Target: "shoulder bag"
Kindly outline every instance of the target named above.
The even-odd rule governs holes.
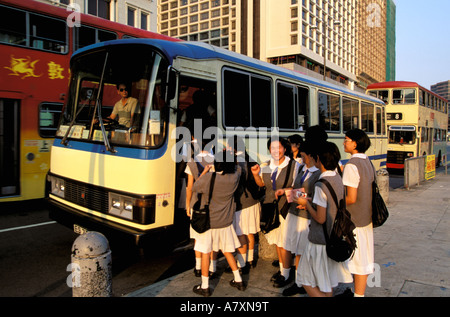
[[[262,204],[261,209],[260,226],[261,230],[265,235],[274,229],[278,228],[280,224],[279,217],[280,213],[284,218],[286,218],[290,204],[287,201],[279,211],[278,203],[281,197],[279,197],[277,201],[275,198],[272,202]],[[286,177],[284,183],[283,188],[286,188],[289,179],[292,162],[289,162],[287,169]]]
[[[374,180],[372,184],[372,220],[373,228],[379,227],[385,223],[389,216],[389,213],[383,198],[380,193],[377,183],[377,177],[376,173],[375,168],[371,162],[375,174],[374,176]]]
[[[209,212],[210,214],[209,206],[212,195],[213,190],[216,176],[216,173],[213,173],[211,177],[210,184],[209,198],[207,204],[201,209],[201,194],[198,195],[198,199],[196,203],[195,203],[193,207],[193,211],[191,221],[191,225],[194,230],[199,233],[203,233],[210,229],[210,217]]]

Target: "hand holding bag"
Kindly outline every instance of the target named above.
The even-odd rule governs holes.
[[[275,229],[279,227],[280,225],[279,215],[281,214],[283,218],[286,218],[290,204],[287,201],[279,211],[278,203],[281,197],[277,199],[279,200],[274,200],[269,203],[265,203],[261,205],[260,227],[262,232],[266,234]],[[287,169],[286,177],[284,183],[283,188],[286,188],[289,179],[292,162],[289,162]]]
[[[216,173],[213,173],[210,181],[210,185],[209,198],[207,204],[201,209],[201,194],[197,195],[199,196],[197,201],[193,207],[193,211],[191,221],[192,228],[199,233],[203,233],[210,229],[209,206],[214,186],[216,175]]]
[[[375,175],[374,176],[374,180],[372,184],[372,220],[373,228],[375,228],[379,227],[385,223],[389,216],[389,213],[384,201],[384,200],[380,193],[376,180],[377,179],[375,169],[373,166]]]

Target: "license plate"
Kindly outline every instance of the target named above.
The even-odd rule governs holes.
[[[73,225],[74,229],[74,232],[81,235],[82,234],[86,233],[87,232],[89,231],[87,229],[76,224]]]

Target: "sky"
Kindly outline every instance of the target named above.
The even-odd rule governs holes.
[[[450,0],[394,0],[396,5],[396,81],[411,81],[415,82],[430,90],[430,86],[439,82],[450,80]]]

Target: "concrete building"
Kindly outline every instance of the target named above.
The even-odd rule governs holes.
[[[359,0],[357,5],[358,19],[358,26],[357,63],[356,74],[358,78],[358,84],[361,88],[365,88],[372,83],[388,81],[395,81],[395,13],[396,8],[393,0]]]
[[[185,40],[202,41],[252,57],[288,68],[316,77],[321,78],[354,88],[355,84],[364,88],[369,83],[386,80],[387,69],[395,71],[395,6],[391,0],[267,0],[158,0],[158,32]],[[389,35],[389,41],[386,32],[388,21],[392,21],[392,11],[387,12],[394,7],[394,23],[390,23],[390,32],[394,31],[394,36]],[[394,56],[394,61],[387,66],[387,58]],[[372,22],[372,28],[366,28],[370,17]],[[386,44],[393,38],[394,46]],[[388,80],[394,80],[391,75]],[[360,52],[361,47],[365,48]]]
[[[450,100],[450,80],[446,81],[445,81],[437,83],[433,85],[431,85],[431,89],[430,90],[435,93],[448,100]]]
[[[128,25],[150,31],[157,32],[157,0],[40,0],[40,1],[64,7],[70,6],[75,7],[82,13],[90,14],[116,22]]]
[[[431,91],[450,101],[450,80],[442,82],[440,82],[431,86]],[[450,141],[450,112],[449,114],[449,122],[448,126],[449,134],[448,136]]]

